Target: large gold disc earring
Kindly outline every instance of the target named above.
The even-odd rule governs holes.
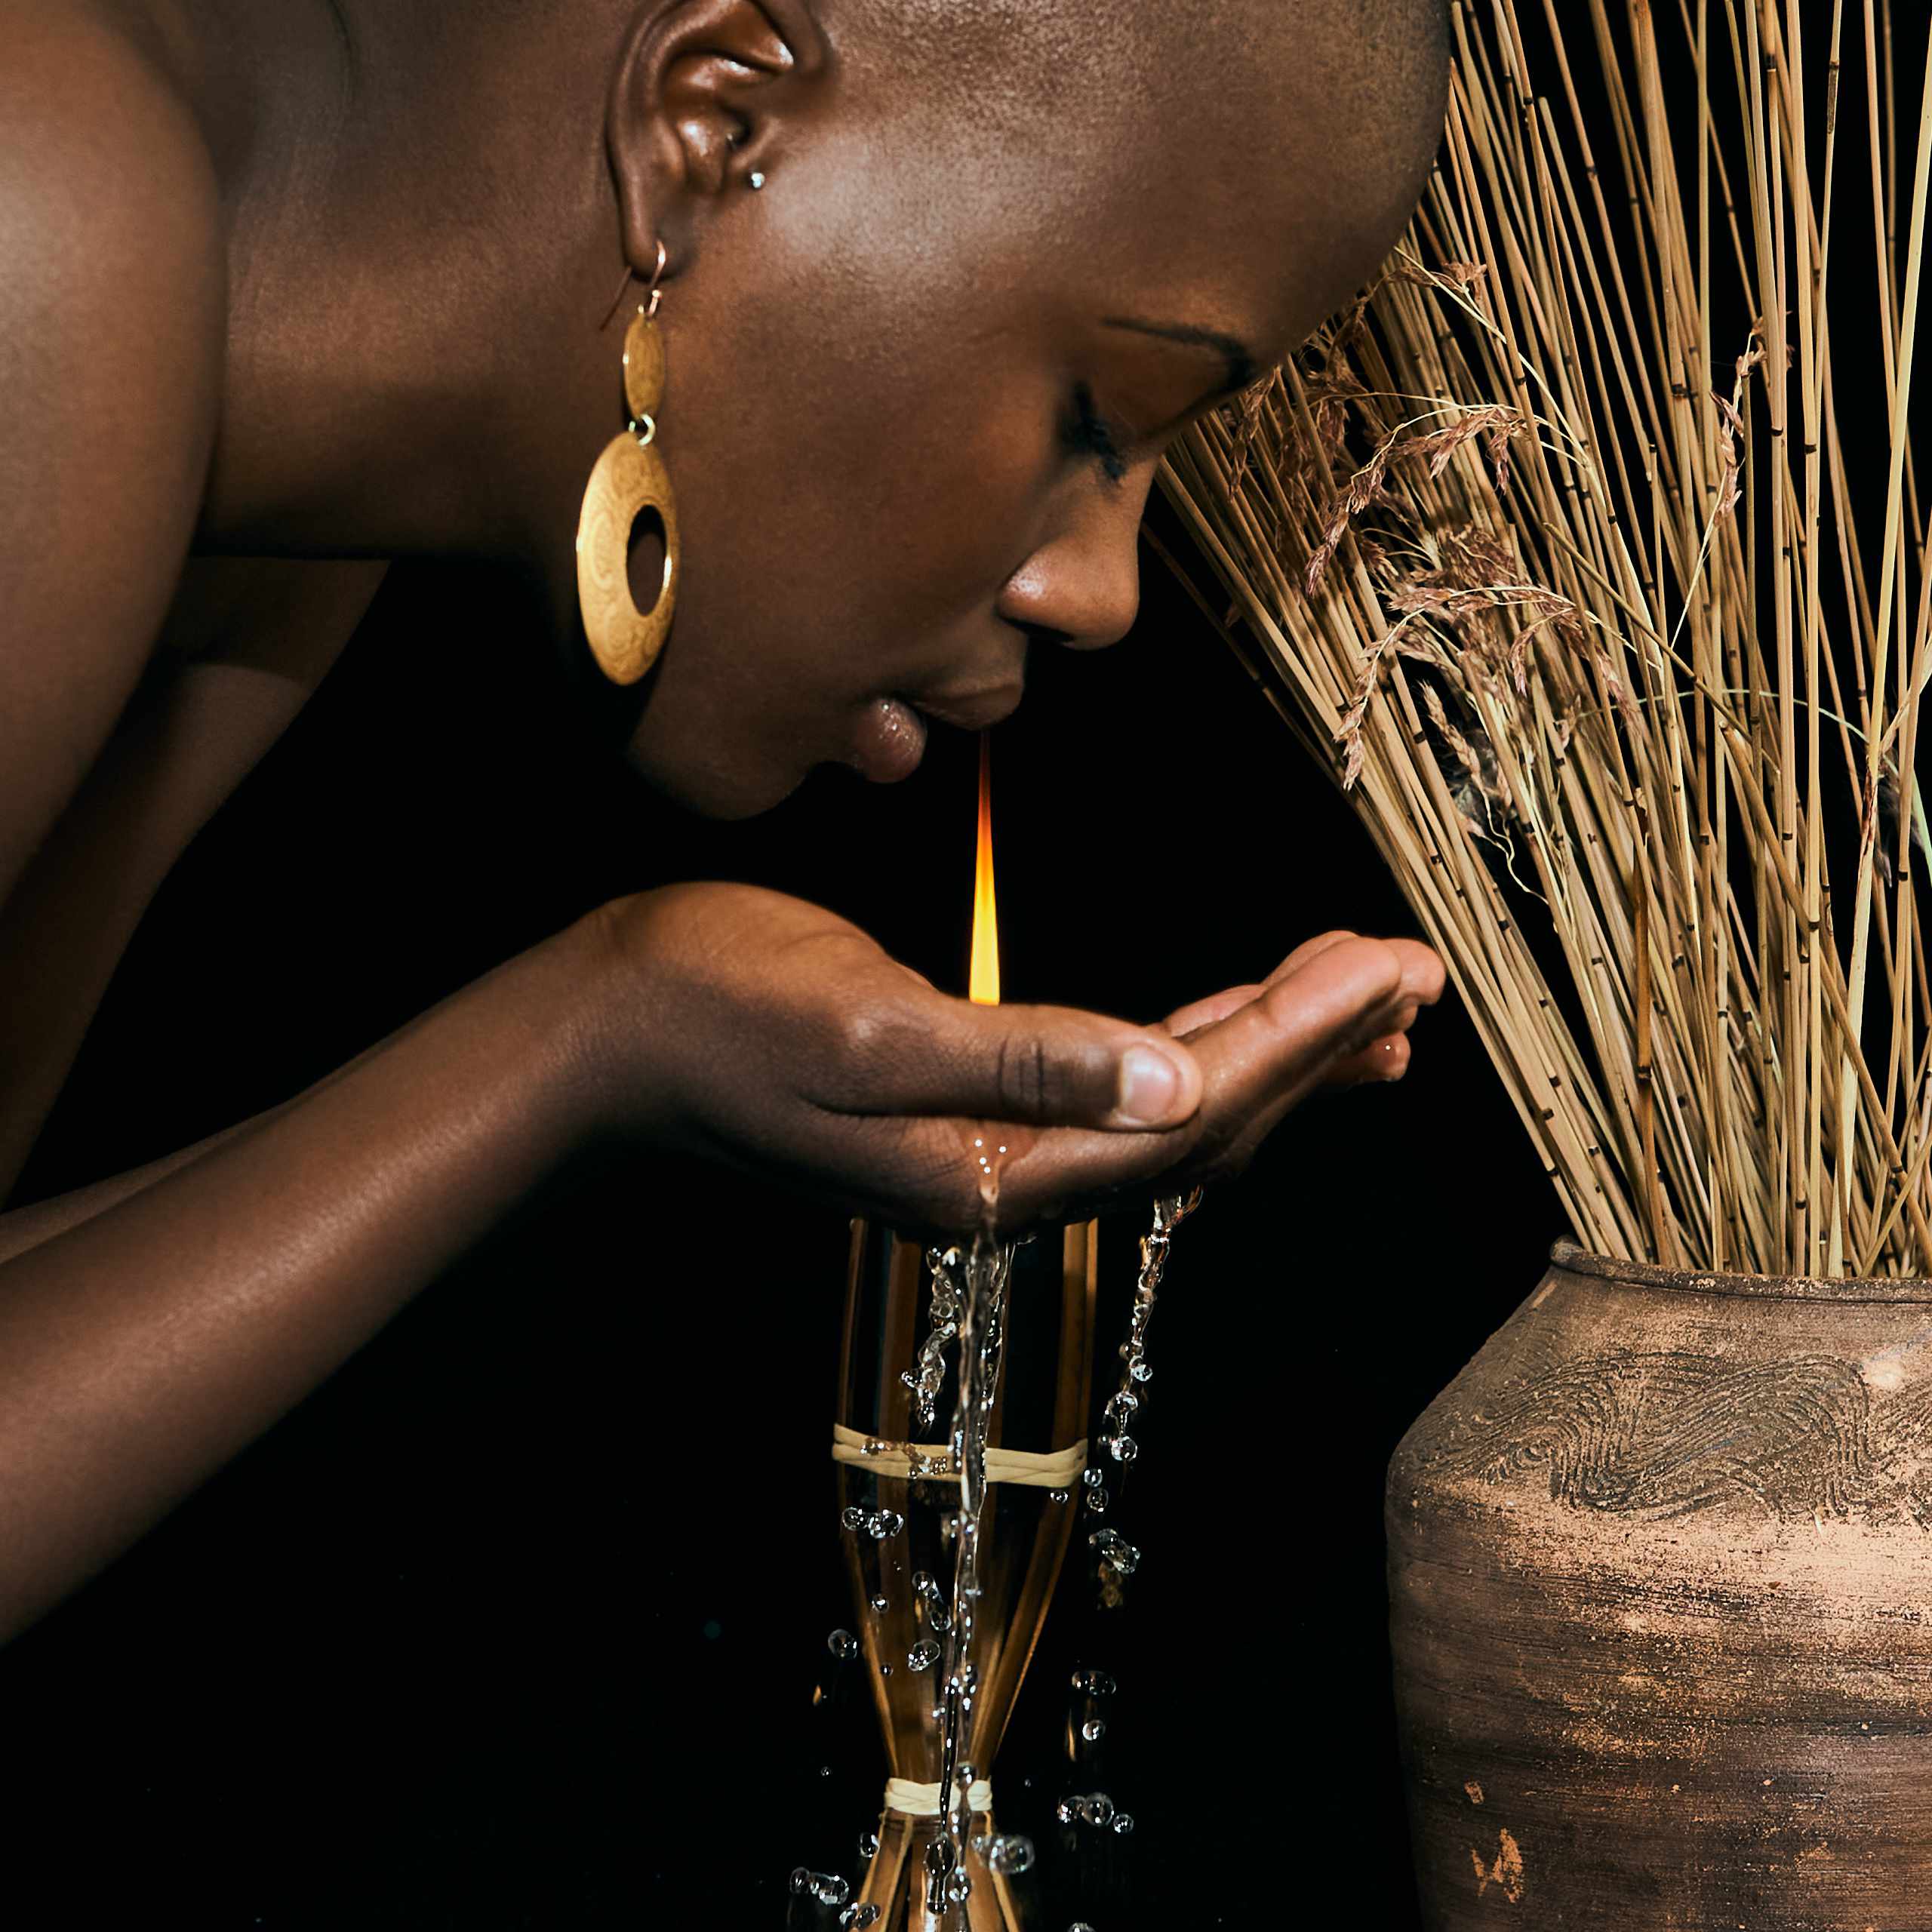
[[[656,446],[656,414],[663,402],[666,374],[664,343],[655,318],[660,294],[654,275],[648,306],[641,304],[626,332],[623,365],[624,389],[631,419],[628,429],[608,443],[594,468],[583,498],[576,548],[580,604],[586,633],[597,662],[608,678],[620,686],[635,683],[649,671],[662,650],[673,616],[680,555],[675,498],[666,466]],[[660,592],[648,611],[638,611],[631,595],[629,565],[632,534],[638,516],[653,509],[662,521],[664,557]],[[657,272],[662,273],[666,251],[660,242]]]

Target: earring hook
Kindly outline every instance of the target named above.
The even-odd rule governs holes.
[[[660,281],[666,263],[667,251],[660,235],[657,242],[657,258],[648,291],[648,306],[643,310],[647,319],[653,319],[657,313],[661,298]]]
[[[655,318],[661,299],[660,283],[668,257],[661,237],[657,242],[657,257],[652,277],[647,291],[649,300],[648,309],[643,310],[648,318]],[[607,329],[623,300],[635,272],[627,264],[616,294],[599,328]]]

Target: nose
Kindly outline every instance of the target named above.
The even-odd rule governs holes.
[[[1137,466],[1117,484],[1085,484],[1056,521],[1052,531],[1004,586],[995,608],[1004,619],[1033,633],[1047,633],[1077,650],[1100,649],[1121,641],[1135,622],[1140,600],[1139,531],[1155,466],[1152,462]]]

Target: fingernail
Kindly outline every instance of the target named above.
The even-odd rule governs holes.
[[[1152,1048],[1137,1044],[1124,1054],[1120,1068],[1118,1112],[1127,1120],[1152,1125],[1170,1118],[1181,1087],[1180,1071],[1168,1057]]]

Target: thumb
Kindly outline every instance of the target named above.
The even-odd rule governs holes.
[[[1043,1126],[1079,1126],[1124,1131],[1144,1131],[1180,1126],[1198,1111],[1203,1090],[1201,1069],[1190,1048],[1161,1031],[1074,1009],[1042,1006],[986,1006],[937,995],[920,1003],[920,1029],[897,1029],[889,1065],[878,1064],[863,1081],[866,1099],[858,1111],[990,1118]]]

